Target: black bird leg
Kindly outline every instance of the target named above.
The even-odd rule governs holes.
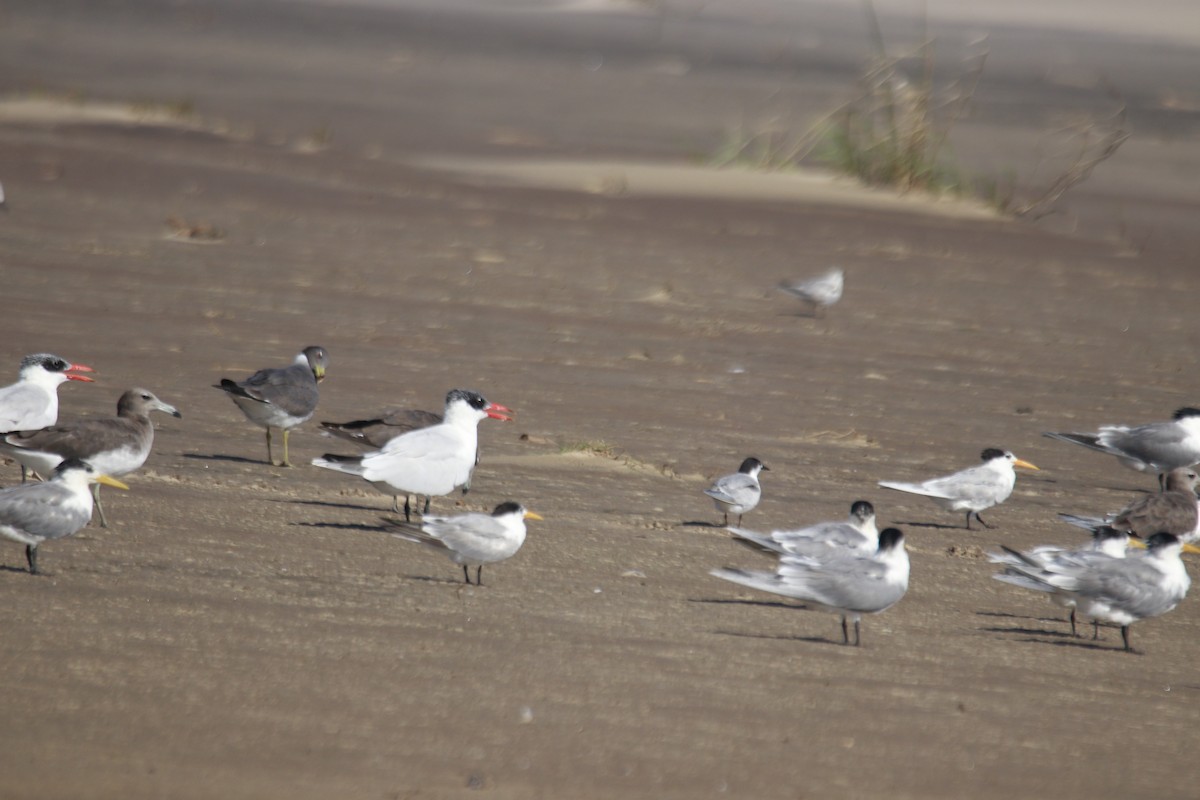
[[[406,523],[411,521],[411,511],[410,498],[407,494],[406,497],[404,507],[404,511]]]
[[[481,578],[482,564],[477,566],[476,581],[476,586],[482,586]]]
[[[994,527],[985,522],[979,514],[978,512],[973,512],[975,519],[979,521],[983,526],[983,527],[987,529],[991,529]]]
[[[1077,637],[1076,626],[1076,610],[1072,608],[1069,619],[1071,626],[1071,633],[1072,637]]]
[[[35,575],[40,574],[38,566],[37,551],[36,545],[27,545],[26,549],[26,553],[30,574]]]
[[[466,564],[462,566],[464,574],[464,580],[466,584],[470,585],[471,583],[469,576],[469,568]]]
[[[430,507],[431,497],[426,495],[422,515],[424,516],[428,515]]]

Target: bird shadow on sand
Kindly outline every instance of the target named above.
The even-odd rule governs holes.
[[[968,529],[962,525],[945,524],[923,521],[907,521],[897,520],[894,524],[908,527],[925,528],[944,530],[954,530],[975,533],[985,532],[990,529],[972,528]]]
[[[730,598],[689,598],[686,602],[720,605],[742,605],[781,608],[795,610],[800,609],[806,611],[809,607],[799,602],[793,604],[781,601],[736,599]]]
[[[357,523],[325,522],[295,522],[289,524],[300,527],[331,529],[376,533],[387,533],[391,530],[390,526],[374,526]]]
[[[27,568],[9,565],[0,565],[0,572],[6,572],[26,574],[26,575],[30,574]]]
[[[700,527],[712,529],[724,529],[729,526],[722,523],[713,523],[705,521],[695,520],[690,521],[681,521],[679,524],[680,527]]]
[[[841,642],[827,637],[769,634],[721,629],[716,629],[709,632],[715,635],[728,636],[734,637],[795,642],[804,642],[816,644],[843,646]]]
[[[431,584],[444,585],[456,587],[463,589],[473,589],[477,588],[475,584],[467,584],[460,577],[456,578],[452,578],[423,575],[412,575],[407,574],[399,576],[404,579],[423,582]],[[482,588],[487,589],[491,584],[483,584]]]
[[[317,500],[283,499],[273,499],[269,502],[300,505],[339,509],[358,510],[379,513],[384,513],[385,510],[374,506],[366,506],[352,503],[336,502]]]
[[[1016,641],[1046,645],[1079,647],[1084,649],[1099,650],[1122,650],[1120,646],[1115,648],[1103,639],[1097,640],[1085,635],[1073,635],[1067,630],[1050,629],[1038,627],[1028,627],[1018,623],[1010,626],[995,625],[991,626],[982,626],[978,628],[981,632],[1022,635]],[[1024,620],[1031,622],[1042,622],[1064,626],[1068,624],[1063,618],[1047,618],[1024,616],[999,612],[976,612],[978,616]],[[1084,628],[1092,627],[1085,623]]]
[[[181,457],[188,459],[206,461],[216,461],[259,465],[272,466],[268,461],[261,459],[255,459],[242,456],[223,454],[198,454],[186,453]]]

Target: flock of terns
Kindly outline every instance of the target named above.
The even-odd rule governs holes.
[[[1020,588],[1041,592],[1070,611],[1071,632],[1076,635],[1076,612],[1093,620],[1095,638],[1101,621],[1120,625],[1125,650],[1132,650],[1128,631],[1133,622],[1170,612],[1184,598],[1191,585],[1180,552],[1200,552],[1192,543],[1200,538],[1195,466],[1200,460],[1200,410],[1186,408],[1169,421],[1139,426],[1104,426],[1094,433],[1046,433],[1050,437],[1115,456],[1124,466],[1158,475],[1160,492],[1138,498],[1119,512],[1100,517],[1060,515],[1068,522],[1091,531],[1091,540],[1073,547],[1047,545],[1020,552],[1006,547],[988,557],[1003,570],[992,577]],[[90,522],[94,508],[108,527],[98,493],[101,484],[128,489],[118,478],[142,467],[153,445],[152,410],[181,418],[179,410],[142,388],[129,389],[119,399],[116,416],[58,425],[58,386],[67,381],[91,382],[91,368],[44,352],[23,358],[17,383],[0,388],[0,454],[21,463],[22,483],[0,491],[0,536],[25,545],[29,572],[38,574],[38,548],[43,542],[71,536]],[[482,566],[513,557],[526,537],[525,520],[542,518],[515,501],[502,502],[490,513],[429,516],[430,499],[468,488],[478,459],[478,423],[484,419],[511,420],[512,410],[464,388],[449,391],[442,414],[406,409],[346,423],[320,423],[325,433],[371,449],[358,455],[325,454],[311,464],[361,479],[393,498],[394,512],[404,495],[404,521],[394,520],[395,536],[440,550],[463,570],[464,581],[482,584]],[[761,500],[760,472],[769,469],[759,458],[746,458],[736,473],[720,477],[706,491],[736,542],[776,558],[773,570],[716,569],[710,574],[727,581],[823,607],[841,615],[843,644],[850,644],[849,623],[854,623],[854,645],[860,645],[860,616],[892,608],[908,590],[910,567],[902,532],[896,528],[877,529],[874,506],[862,499],[853,503],[848,519],[761,534],[741,527],[742,520]],[[313,417],[329,359],[324,347],[309,346],[286,367],[261,369],[241,382],[223,378],[217,385],[252,422],[265,430],[268,459],[275,466],[289,466],[289,431]],[[984,449],[981,463],[950,475],[917,482],[880,481],[879,487],[926,497],[949,511],[964,512],[967,530],[973,519],[989,528],[979,513],[1006,501],[1015,487],[1015,468],[1039,469],[1004,449]],[[845,280],[841,269],[808,280],[781,284],[780,288],[812,306],[814,316],[840,299]],[[412,497],[425,498],[420,524],[412,523]],[[276,432],[281,434],[281,458],[276,458]]]

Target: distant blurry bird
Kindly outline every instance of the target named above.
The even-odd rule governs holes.
[[[311,418],[319,400],[318,383],[324,379],[328,363],[328,354],[322,346],[308,346],[286,368],[264,368],[240,383],[224,378],[215,388],[225,391],[251,421],[265,429],[269,461],[276,466],[291,466],[288,451],[288,439],[290,430]],[[272,429],[280,429],[283,433],[283,459],[277,463],[273,455],[272,444]]]
[[[908,589],[910,566],[902,532],[894,527],[880,532],[877,550],[870,553],[832,549],[821,555],[784,555],[774,573],[726,568],[710,571],[714,576],[755,589],[818,604],[842,615],[843,644],[849,644],[847,620],[853,618],[855,633],[854,646],[860,645],[859,629],[861,614],[882,612],[897,603]]]
[[[764,552],[776,554],[818,554],[835,549],[874,552],[878,546],[875,509],[868,501],[860,500],[853,503],[848,520],[823,522],[802,528],[789,530],[777,530],[767,534],[758,533],[738,528],[728,528],[738,542]]]
[[[1164,485],[1164,474],[1175,469],[1192,466],[1200,462],[1200,408],[1180,408],[1175,412],[1171,421],[1144,424],[1139,426],[1109,425],[1101,426],[1096,433],[1043,433],[1048,437],[1115,456],[1121,464],[1136,471],[1157,473],[1161,489]]]
[[[841,300],[844,286],[844,271],[840,268],[834,268],[819,276],[805,280],[783,281],[778,285],[778,289],[809,304],[815,315]]]
[[[72,459],[84,459],[99,472],[111,476],[121,476],[139,469],[145,462],[153,446],[154,427],[148,415],[150,411],[161,411],[177,418],[183,416],[176,408],[160,400],[148,389],[134,388],[125,392],[118,401],[116,417],[88,419],[66,425],[49,427],[41,430],[0,435],[0,452],[15,459],[25,467],[47,477],[61,462]],[[101,526],[107,528],[108,524],[100,500],[100,482],[93,484],[95,505],[101,520]]]
[[[1017,568],[1014,572],[1009,572],[1010,578],[997,578],[1025,588],[1031,588],[1028,584],[1029,579],[1020,575],[1019,569],[1035,564],[1042,567],[1060,567],[1110,558],[1124,558],[1129,544],[1129,534],[1103,525],[1094,530],[1091,538],[1086,544],[1071,548],[1052,545],[1043,545],[1021,552],[1002,546],[1003,553],[988,553],[989,562]],[[1049,599],[1057,605],[1070,609],[1071,636],[1077,636],[1076,613],[1077,602],[1072,594],[1060,591],[1051,593]],[[1098,638],[1098,622],[1094,620],[1094,638]],[[1021,576],[1015,580],[1011,579],[1013,575]]]
[[[508,559],[520,549],[526,537],[525,520],[542,520],[541,516],[525,509],[522,505],[512,501],[498,504],[491,514],[471,513],[448,517],[425,517],[419,529],[407,524],[398,524],[402,531],[392,534],[400,538],[430,546],[443,552],[455,563],[462,566],[465,582],[470,585],[469,566],[476,566],[476,585],[481,585],[482,566]]]
[[[756,507],[761,499],[761,489],[758,477],[760,471],[770,469],[757,458],[751,457],[744,459],[737,472],[718,478],[704,493],[713,499],[716,509],[724,514],[724,525],[728,525],[728,514],[733,513],[738,514],[738,526],[741,525],[742,516]]]
[[[952,511],[966,511],[966,529],[971,530],[970,523],[972,515],[986,528],[991,528],[978,513],[1003,502],[1011,495],[1015,485],[1014,466],[1038,471],[1036,465],[1017,459],[1011,452],[989,447],[981,453],[983,464],[968,468],[944,477],[927,480],[921,483],[879,482],[879,486],[904,492],[926,496],[945,509]]]
[[[33,483],[0,490],[0,536],[26,545],[26,555],[30,573],[38,574],[37,548],[44,541],[72,536],[89,523],[93,508],[93,498],[88,489],[89,482],[101,482],[123,490],[129,488],[121,482],[96,472],[90,464],[77,459],[68,459],[59,465],[50,479],[43,483]]]
[[[1125,650],[1132,652],[1128,630],[1135,621],[1164,614],[1174,609],[1185,596],[1190,586],[1190,579],[1180,557],[1181,549],[1196,550],[1169,533],[1156,533],[1147,540],[1145,553],[1132,553],[1124,558],[1107,557],[1061,563],[1032,560],[1021,566],[1009,565],[1004,573],[993,575],[995,579],[1036,591],[1067,594],[1077,603],[1079,611],[1086,616],[1120,625]]]
[[[1200,538],[1200,533],[1197,529],[1200,517],[1195,488],[1199,479],[1196,472],[1188,468],[1178,468],[1166,474],[1166,490],[1160,493],[1145,495],[1131,502],[1120,511],[1102,518],[1062,514],[1058,515],[1066,522],[1088,530],[1094,530],[1107,525],[1143,539],[1157,532],[1167,532],[1177,536],[1187,544]]]

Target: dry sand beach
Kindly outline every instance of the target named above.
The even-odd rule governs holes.
[[[809,122],[847,98],[871,47],[857,3],[620,3],[10,1],[0,7],[0,172],[8,207],[0,213],[1,370],[14,376],[21,355],[45,350],[97,367],[97,383],[61,387],[62,419],[109,413],[122,390],[144,385],[184,414],[158,418],[155,453],[104,505],[111,523],[41,549],[42,576],[27,575],[20,546],[1,541],[0,796],[7,798],[646,797],[862,798],[1194,797],[1200,773],[1190,742],[1200,725],[1200,598],[1132,629],[1139,656],[1121,652],[1119,631],[1073,640],[1057,606],[989,579],[986,549],[1078,540],[1055,512],[1104,513],[1153,488],[1153,479],[1039,434],[1161,419],[1197,403],[1196,262],[1200,141],[1199,30],[1191,3],[1108,4],[1070,3],[1075,15],[1006,2],[927,20],[949,61],[985,32],[991,55],[970,116],[955,130],[954,155],[973,170],[1012,170],[1032,185],[1052,170],[1051,132],[1077,115],[1112,113],[1111,85],[1127,103],[1131,140],[1043,221],[1007,221],[975,203],[896,197],[819,173],[757,175],[703,166],[732,125],[770,119]],[[515,423],[481,423],[482,458],[470,494],[434,499],[434,513],[487,509],[510,498],[541,514],[521,552],[468,587],[448,559],[386,534],[389,498],[352,479],[308,466],[313,456],[355,448],[318,434],[316,420],[348,421],[392,406],[438,409],[447,390],[460,385],[517,410]],[[771,465],[746,527],[765,530],[842,517],[859,497],[907,532],[912,587],[896,608],[863,621],[863,648],[842,647],[837,617],[714,579],[710,568],[770,564],[730,540],[702,489],[751,454]],[[292,470],[267,466],[262,434],[212,384],[286,362],[308,344],[324,345],[332,360],[316,417],[291,435]],[[1007,447],[1042,470],[1020,475],[1013,498],[984,516],[996,530],[965,532],[960,515],[876,486],[877,480],[917,480],[972,464],[985,446]],[[846,270],[846,297],[819,319],[770,287],[838,264]],[[921,19],[900,2],[881,6],[890,41],[919,42]]]

